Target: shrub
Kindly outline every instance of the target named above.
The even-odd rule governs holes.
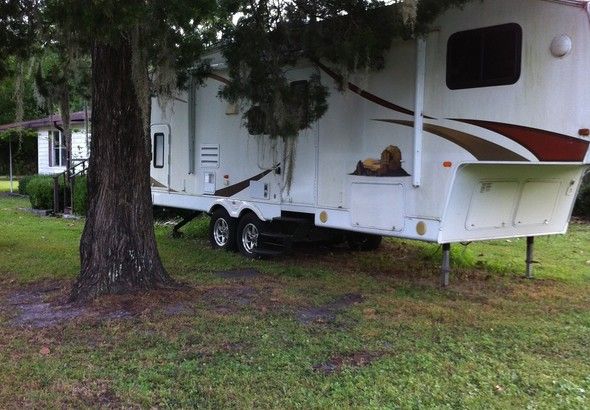
[[[582,187],[577,198],[576,203],[574,209],[574,215],[585,218],[590,220],[590,182],[586,182]]]
[[[31,178],[27,185],[26,193],[28,193],[31,204],[34,209],[53,209],[53,177],[49,176],[43,176],[39,175]],[[62,192],[60,192],[61,197]]]
[[[87,176],[80,176],[76,177],[74,185],[73,206],[74,213],[80,215],[85,216],[87,211]]]
[[[22,195],[27,195],[27,186],[31,179],[35,177],[34,175],[30,175],[19,178],[19,182],[18,193]]]

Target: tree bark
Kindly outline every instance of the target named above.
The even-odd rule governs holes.
[[[103,294],[125,293],[174,286],[174,282],[166,272],[161,262],[155,240],[149,174],[151,144],[146,132],[138,95],[133,79],[133,53],[130,33],[108,44],[96,42],[92,47],[92,70],[93,98],[91,154],[88,177],[88,213],[80,245],[81,271],[70,296],[73,301],[87,300]],[[141,74],[147,76],[147,66]]]

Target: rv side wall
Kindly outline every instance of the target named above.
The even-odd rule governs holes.
[[[215,205],[223,206],[235,218],[248,208],[267,221],[286,211],[314,214],[317,226],[442,242],[560,233],[565,231],[582,172],[590,161],[588,141],[578,135],[579,130],[590,128],[590,96],[579,82],[587,78],[586,71],[590,64],[590,22],[584,8],[541,0],[483,0],[443,14],[426,38],[426,59],[423,144],[421,164],[414,164],[414,135],[416,68],[416,42],[394,40],[383,71],[349,74],[342,92],[338,89],[343,80],[329,66],[304,63],[289,70],[289,79],[300,81],[319,71],[322,82],[330,88],[329,110],[321,120],[293,141],[250,135],[243,125],[240,110],[217,97],[228,75],[223,69],[214,73],[196,92],[193,107],[188,107],[185,94],[172,101],[166,111],[153,103],[152,123],[170,125],[169,146],[164,148],[169,164],[152,171],[155,204],[208,211]],[[449,83],[448,46],[457,39],[496,34],[507,41],[488,41],[499,57],[492,60],[514,65],[514,76]],[[190,174],[188,109],[195,111],[195,172]],[[573,47],[565,56],[555,57],[549,49],[554,39],[565,34],[570,38]],[[416,165],[422,173],[419,188],[412,185]],[[479,70],[486,73],[506,69],[499,64]],[[214,63],[221,61],[219,52],[213,54]]]

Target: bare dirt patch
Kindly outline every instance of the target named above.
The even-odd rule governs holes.
[[[230,286],[212,287],[205,290],[198,298],[205,306],[206,310],[212,310],[215,314],[226,315],[234,314],[247,309],[254,309],[260,312],[265,313],[270,310],[276,310],[285,305],[278,298],[274,297],[277,289],[272,286],[256,287],[244,285],[234,285]]]
[[[376,360],[384,356],[384,352],[378,352],[358,351],[346,354],[333,356],[325,362],[313,366],[314,371],[325,375],[329,375],[341,372],[344,368],[361,368],[367,366]]]
[[[155,291],[137,295],[119,295],[102,297],[84,305],[68,303],[68,298],[71,282],[44,282],[22,287],[16,287],[9,285],[9,289],[5,288],[0,297],[0,312],[8,318],[8,326],[39,329],[62,325],[74,321],[82,321],[99,322],[115,320],[131,319],[146,315],[159,313],[166,316],[187,315],[194,312],[191,300],[195,299],[194,292]]]
[[[221,286],[196,287],[173,291],[167,290],[152,291],[138,294],[103,296],[83,305],[68,303],[68,297],[72,282],[45,282],[22,287],[7,283],[5,287],[0,287],[0,315],[6,318],[6,324],[11,327],[38,329],[48,328],[67,324],[73,321],[98,324],[105,321],[154,319],[154,317],[187,316],[193,315],[198,311],[224,315],[236,314],[246,309],[253,309],[263,313],[277,309],[284,304],[276,296],[278,288],[268,285],[260,287],[248,286],[241,283],[232,283]]]
[[[351,306],[362,302],[364,299],[362,295],[354,293],[349,293],[343,295],[328,303],[320,306],[312,307],[308,307],[301,309],[296,312],[297,319],[301,324],[324,323],[331,323],[335,322],[337,314],[343,311],[347,308]]]
[[[88,314],[89,312],[87,308],[67,303],[59,303],[56,299],[62,296],[63,290],[59,284],[54,283],[52,284],[46,284],[36,285],[23,289],[12,292],[8,297],[7,306],[11,311],[16,308],[17,314],[8,322],[13,326],[20,326],[36,328],[42,328],[54,326],[66,321],[72,320]]]
[[[216,272],[215,275],[221,278],[226,279],[248,279],[256,277],[260,275],[260,273],[258,270],[251,268],[247,269],[241,269],[226,271]]]

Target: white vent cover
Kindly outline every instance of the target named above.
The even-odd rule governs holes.
[[[220,146],[217,144],[200,144],[200,166],[203,168],[219,168],[219,156]]]

